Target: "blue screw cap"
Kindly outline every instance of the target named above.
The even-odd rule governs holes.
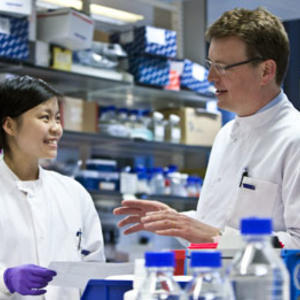
[[[241,234],[245,235],[250,234],[256,235],[271,234],[272,232],[272,220],[269,218],[258,218],[252,217],[250,218],[245,218],[241,220],[240,226]]]
[[[195,267],[204,267],[217,268],[221,267],[222,264],[221,259],[221,252],[219,251],[197,251],[191,253],[191,260],[190,265],[192,268]]]
[[[145,266],[148,267],[174,267],[175,262],[174,257],[174,253],[172,252],[145,252],[144,256],[145,258]]]

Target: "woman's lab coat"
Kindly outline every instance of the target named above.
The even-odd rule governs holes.
[[[91,260],[104,261],[104,247],[100,221],[91,198],[87,191],[77,182],[71,178],[64,176],[52,171],[45,170],[40,167],[38,181],[20,181],[5,163],[3,159],[0,159],[0,264],[0,290],[5,291],[5,286],[3,280],[3,273],[6,268],[23,264],[36,264],[47,268],[51,261],[72,261]],[[26,299],[73,300],[80,299],[79,290],[71,288],[60,288],[48,285],[47,292],[44,296],[22,296],[17,293],[9,296],[4,293],[0,293],[0,299]],[[90,253],[85,256],[81,256],[81,250],[86,250]]]
[[[195,217],[201,221],[220,228],[228,226],[238,229],[241,217],[272,217],[274,230],[279,238],[287,248],[300,248],[300,115],[281,91],[282,100],[274,106],[264,111],[248,117],[238,117],[225,125],[217,135],[211,154],[207,171],[200,197]],[[241,177],[246,167],[248,171],[248,176]]]

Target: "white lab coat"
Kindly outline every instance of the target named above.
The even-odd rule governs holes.
[[[40,167],[39,172],[39,179],[35,181],[20,181],[5,163],[3,159],[0,159],[0,262],[1,266],[0,289],[4,292],[3,273],[6,268],[23,264],[35,264],[47,267],[51,261],[74,261],[89,260],[104,261],[104,247],[100,221],[91,198],[87,191],[75,180],[52,171],[45,170]],[[16,292],[10,296],[0,292],[0,299],[11,299],[15,300],[26,299],[73,300],[80,299],[79,290],[75,289],[48,286],[46,296],[22,296]],[[80,249],[78,251],[79,238],[76,234],[78,230],[82,232]],[[84,257],[80,255],[81,249],[87,250],[91,253]]]
[[[238,229],[241,218],[249,216],[268,217],[272,218],[275,233],[287,248],[300,248],[300,114],[292,105],[281,91],[283,99],[273,107],[248,117],[238,117],[224,126],[217,135],[211,153],[208,167],[197,208],[196,214],[188,213],[203,222],[219,228],[229,226]],[[255,187],[255,190],[239,187],[244,167],[248,168],[248,177],[244,177],[243,183],[249,184]]]

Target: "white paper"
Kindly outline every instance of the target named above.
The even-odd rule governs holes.
[[[84,289],[87,283],[91,279],[104,279],[110,276],[116,275],[133,274],[134,268],[134,263],[114,263],[92,262],[51,262],[48,268],[57,272],[57,274],[49,284],[57,286],[70,287],[74,287]]]
[[[165,34],[165,30],[163,29],[151,27],[147,26],[149,27],[146,27],[146,38],[148,43],[154,43],[162,45],[165,45],[166,43]]]

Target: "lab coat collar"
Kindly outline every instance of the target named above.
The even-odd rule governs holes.
[[[20,180],[12,170],[8,167],[3,158],[1,158],[0,161],[0,169],[2,169],[6,175],[6,180],[19,190],[26,193],[30,195],[34,195],[36,188],[38,188],[42,183],[42,179],[44,172],[44,171],[39,165],[39,178],[36,180],[28,181],[24,181]]]
[[[260,127],[269,122],[272,121],[276,120],[276,117],[281,110],[282,110],[283,106],[289,105],[289,100],[288,100],[286,95],[281,91],[281,92],[278,97],[282,97],[282,100],[278,102],[278,103],[266,110],[262,111],[250,116],[245,117],[241,117],[237,116],[234,122],[237,123],[233,126],[241,129],[239,130],[247,130],[254,129]]]

